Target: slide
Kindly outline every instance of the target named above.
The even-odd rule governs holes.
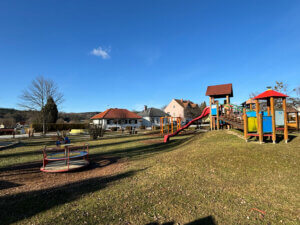
[[[201,119],[206,116],[210,113],[210,109],[209,107],[205,107],[201,115],[198,117],[192,120],[181,128],[174,132],[174,133],[167,135],[164,136],[164,143],[167,143],[168,142],[170,137],[174,136],[181,132],[183,130],[187,128],[194,122],[200,119]]]

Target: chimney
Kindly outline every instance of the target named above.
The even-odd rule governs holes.
[[[147,109],[147,105],[144,105],[144,111],[148,110]]]
[[[181,102],[183,102],[183,99],[181,99]]]

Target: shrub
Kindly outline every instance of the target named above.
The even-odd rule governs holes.
[[[131,126],[127,126],[124,128],[128,131],[131,131],[132,129],[132,127]]]
[[[96,140],[99,137],[103,137],[105,130],[100,126],[91,125],[89,128],[89,131],[90,137],[92,140]]]
[[[111,131],[117,131],[118,129],[118,127],[111,127],[111,129],[110,127]]]

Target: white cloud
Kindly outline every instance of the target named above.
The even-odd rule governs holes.
[[[106,49],[105,49],[100,46],[99,47],[94,49],[89,53],[95,56],[101,57],[103,59],[109,59],[110,57],[109,52],[110,54],[110,48]]]

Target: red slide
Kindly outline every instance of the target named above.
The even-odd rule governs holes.
[[[170,137],[174,136],[181,132],[183,130],[187,128],[194,122],[200,119],[201,119],[206,116],[210,113],[210,109],[209,107],[205,107],[201,115],[198,117],[192,120],[184,126],[176,131],[174,133],[170,134],[164,136],[164,143],[167,143],[168,142]]]

